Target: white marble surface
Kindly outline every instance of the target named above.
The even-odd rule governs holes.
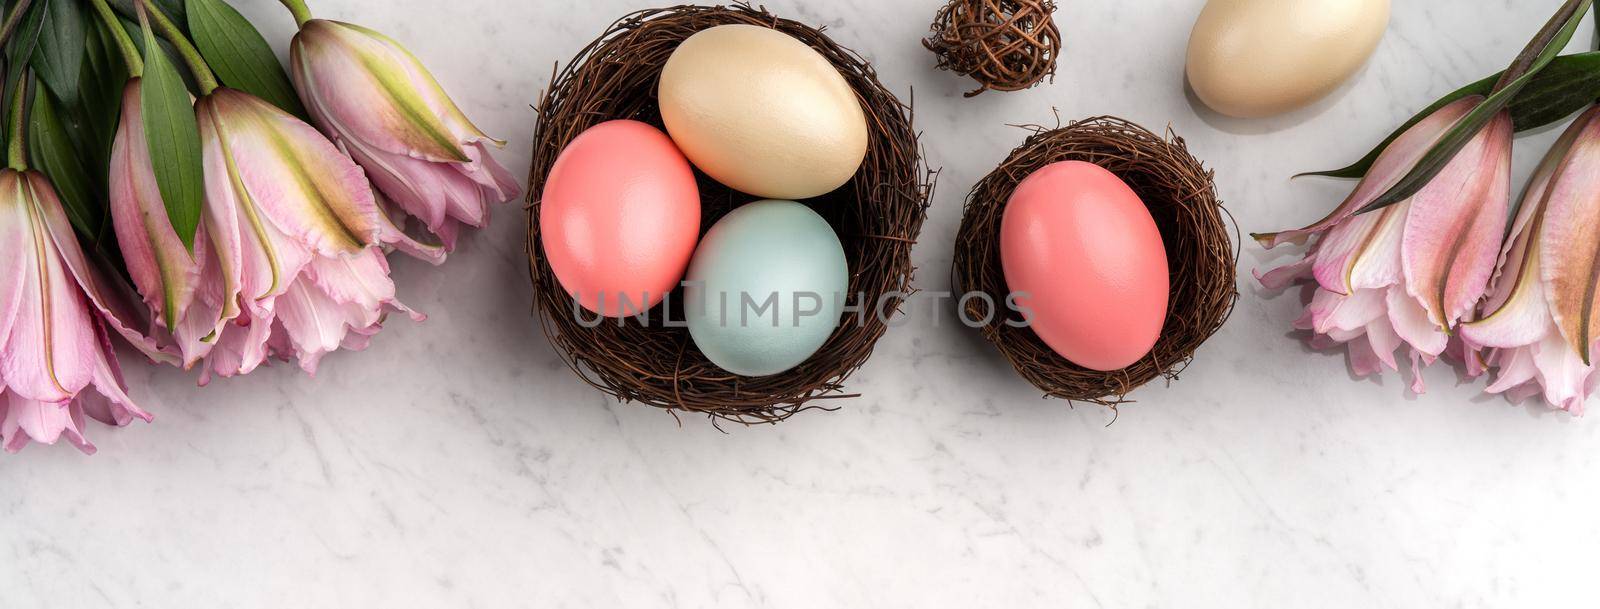
[[[333,355],[314,381],[285,365],[200,390],[181,372],[134,365],[129,383],[158,420],[121,430],[91,429],[99,456],[39,445],[0,460],[0,607],[41,607],[1302,607],[1521,607],[1582,605],[1597,596],[1591,556],[1600,545],[1600,423],[1484,399],[1443,366],[1429,371],[1430,394],[1412,397],[1399,378],[1354,382],[1340,357],[1309,352],[1286,333],[1297,299],[1264,295],[1244,278],[1238,312],[1176,384],[1143,388],[1112,426],[1110,412],[1039,399],[977,336],[918,311],[918,322],[892,331],[849,387],[866,395],[837,413],[811,413],[776,427],[716,429],[603,398],[566,371],[534,324],[522,253],[522,211],[511,204],[442,269],[398,260],[401,297],[432,316],[425,324],[394,322],[366,353]],[[964,192],[1025,135],[1008,124],[1116,113],[1158,129],[1169,122],[1217,171],[1221,194],[1247,231],[1283,227],[1319,217],[1350,185],[1286,179],[1296,171],[1343,164],[1437,94],[1500,68],[1543,21],[1555,0],[1396,0],[1390,31],[1369,66],[1330,100],[1286,118],[1245,122],[1222,119],[1191,106],[1181,86],[1184,40],[1202,0],[1068,0],[1058,14],[1068,47],[1054,86],[962,100],[969,82],[935,70],[919,44],[936,1],[768,0],[770,9],[819,25],[873,60],[891,89],[914,96],[930,162],[945,171],[916,255],[922,288],[943,289]],[[532,103],[552,71],[615,17],[644,3],[621,0],[547,1],[312,0],[318,15],[360,21],[408,43],[481,126],[514,142],[503,158],[520,173],[527,165]],[[235,0],[282,49],[293,24],[273,1]],[[1553,133],[1519,139],[1518,176],[1525,175]],[[1240,274],[1276,258],[1247,246]]]

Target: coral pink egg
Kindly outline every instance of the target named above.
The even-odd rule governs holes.
[[[543,252],[561,285],[587,310],[613,317],[636,314],[658,303],[680,282],[696,244],[700,221],[700,200],[693,170],[687,160],[667,135],[646,123],[615,119],[586,129],[563,149],[547,177],[540,203],[540,229]]]
[[[1051,349],[1082,367],[1102,371],[1116,370],[1137,362],[1153,348],[1165,321],[1169,292],[1168,264],[1161,234],[1144,203],[1120,178],[1095,164],[1067,160],[1043,167],[1019,183],[1003,213],[1000,240],[1002,263],[1006,281],[1031,324],[1031,328]]]

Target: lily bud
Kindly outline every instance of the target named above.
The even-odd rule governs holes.
[[[8,453],[20,450],[31,440],[51,444],[63,437],[87,454],[96,450],[85,436],[85,416],[109,425],[124,426],[136,417],[150,422],[152,416],[129,399],[109,336],[115,331],[154,361],[176,361],[128,322],[135,317],[125,309],[82,251],[54,189],[42,173],[9,169],[0,170],[0,443]]]
[[[1313,346],[1347,346],[1352,369],[1359,377],[1398,369],[1394,352],[1399,348],[1413,363],[1413,391],[1424,391],[1421,369],[1436,360],[1449,345],[1449,330],[1470,314],[1485,291],[1497,257],[1508,199],[1512,127],[1508,114],[1497,115],[1441,172],[1411,199],[1368,213],[1356,214],[1406,175],[1448,129],[1484,100],[1473,96],[1445,106],[1410,128],[1388,146],[1350,196],[1332,214],[1303,229],[1255,236],[1266,247],[1318,237],[1316,243],[1301,261],[1257,276],[1266,288],[1278,289],[1300,280],[1315,280],[1313,300],[1294,327],[1311,331]]]
[[[315,122],[361,166],[388,200],[415,218],[442,241],[446,250],[453,248],[460,225],[483,227],[488,220],[488,205],[518,197],[517,180],[490,156],[486,143],[504,147],[504,142],[489,138],[465,117],[427,69],[408,51],[388,37],[360,26],[315,18],[304,23],[290,45],[291,80]]]
[[[234,323],[226,324],[216,342],[221,353],[209,360],[206,372],[227,376],[249,372],[271,354],[286,358],[292,354],[307,372],[314,373],[321,356],[344,346],[362,349],[391,309],[423,319],[398,302],[386,262],[377,246],[385,225],[370,186],[360,168],[309,125],[256,97],[232,89],[219,89],[197,101],[205,174],[206,205],[203,216],[218,254],[223,302],[239,305],[223,315]]]
[[[1571,125],[1545,157],[1531,179],[1512,226],[1512,236],[1503,249],[1496,284],[1481,319],[1464,325],[1461,333],[1468,346],[1482,349],[1483,363],[1497,372],[1486,392],[1505,394],[1516,402],[1538,394],[1551,406],[1581,415],[1588,396],[1600,383],[1592,358],[1600,332],[1595,331],[1598,295],[1593,288],[1600,252],[1600,155],[1600,107],[1592,107]]]
[[[113,227],[131,279],[152,313],[154,325],[164,329],[174,337],[187,366],[210,350],[205,338],[221,330],[220,303],[214,294],[194,305],[202,267],[209,267],[215,276],[215,264],[209,247],[204,247],[205,229],[201,227],[194,251],[186,247],[168,220],[165,206],[154,173],[145,136],[140,94],[140,78],[129,79],[124,89],[119,126],[114,138],[109,171],[109,197]],[[192,305],[210,309],[210,313],[189,314]]]
[[[297,358],[303,370],[314,373],[322,355],[341,348],[362,349],[390,311],[403,311],[422,319],[395,299],[395,289],[379,245],[390,228],[361,169],[314,128],[263,100],[236,90],[219,88],[195,102],[206,181],[203,208],[193,251],[184,248],[168,220],[151,169],[137,111],[137,85],[131,85],[114,150],[111,182],[113,218],[129,271],[161,326],[170,330],[187,368],[203,361],[202,385],[213,375],[232,376],[250,372],[272,355]]]

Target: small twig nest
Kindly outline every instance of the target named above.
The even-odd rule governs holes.
[[[1187,366],[1197,348],[1225,323],[1237,298],[1236,277],[1238,232],[1216,195],[1212,173],[1189,153],[1183,140],[1168,132],[1167,140],[1133,123],[1115,117],[1096,117],[1054,129],[1031,127],[1033,134],[973,188],[968,197],[954,255],[952,284],[959,293],[982,291],[1001,304],[1009,292],[1000,257],[1000,227],[1005,206],[1020,180],[1050,163],[1068,160],[1088,161],[1107,169],[1127,183],[1148,207],[1161,233],[1169,262],[1171,294],[1162,333],[1150,353],[1134,364],[1119,371],[1101,372],[1080,367],[1050,349],[1031,329],[1006,325],[1006,319],[1021,320],[1015,312],[1000,311],[981,331],[1022,376],[1048,396],[1115,407],[1132,390],[1160,376],[1172,380]],[[990,315],[984,299],[973,298],[966,301],[966,319],[981,320]]]
[[[1030,88],[1046,78],[1053,78],[1061,48],[1061,37],[1053,19],[1054,3],[1048,0],[952,0],[939,10],[930,28],[931,34],[922,44],[938,56],[937,67],[970,76],[983,86],[966,94],[967,98],[988,90],[1015,91]]]
[[[689,411],[740,423],[771,423],[812,408],[829,409],[817,401],[845,396],[842,382],[864,363],[911,288],[911,252],[925,216],[934,178],[922,162],[910,110],[880,83],[873,68],[860,55],[833,42],[819,30],[744,4],[727,7],[682,6],[638,11],[619,19],[554,76],[539,104],[530,171],[527,255],[541,327],[569,366],[586,382],[622,401],[635,401],[671,411]],[[539,232],[539,197],[550,169],[565,146],[587,128],[611,119],[634,119],[662,127],[656,96],[660,70],[679,43],[700,30],[723,24],[749,24],[776,29],[806,43],[832,62],[856,92],[867,117],[870,144],[861,167],[850,182],[829,195],[802,201],[828,220],[843,243],[851,273],[847,306],[862,306],[871,312],[861,324],[849,313],[819,351],[795,369],[767,377],[740,377],[715,367],[695,346],[685,328],[662,325],[661,314],[682,321],[682,291],[670,298],[672,311],[652,311],[649,327],[630,317],[620,326],[613,320],[587,328],[574,316],[574,303],[543,258]],[[702,234],[727,211],[758,198],[736,192],[697,172],[702,203]]]

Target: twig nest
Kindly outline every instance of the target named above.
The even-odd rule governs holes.
[[[933,177],[921,160],[910,109],[880,84],[873,68],[858,54],[834,42],[817,29],[744,4],[727,7],[682,6],[638,11],[620,18],[558,71],[539,103],[529,180],[527,252],[536,308],[542,329],[563,359],[584,381],[619,400],[748,424],[775,422],[807,409],[833,409],[826,400],[845,397],[843,381],[864,363],[912,287],[911,250],[924,220]],[[684,320],[682,289],[649,312],[649,322],[634,317],[596,321],[576,314],[574,301],[555,276],[541,249],[539,198],[555,160],[568,143],[591,126],[613,119],[634,119],[662,128],[656,87],[667,60],[682,41],[705,28],[743,23],[778,30],[816,50],[840,72],[862,105],[869,131],[865,158],[849,182],[829,194],[801,201],[824,218],[841,240],[849,270],[846,314],[817,353],[780,375],[741,377],[717,367],[696,347],[683,323],[667,324],[663,320]],[[696,170],[701,206],[701,235],[730,210],[759,198],[735,191]]]
[[[1048,77],[1053,78],[1061,48],[1061,37],[1053,19],[1054,3],[1048,0],[952,0],[937,13],[923,44],[938,57],[937,67],[970,76],[981,84],[980,88],[964,94],[969,98],[987,90],[1014,91],[1030,88]]]
[[[1166,139],[1128,121],[1112,117],[1096,117],[1049,130],[1039,127],[992,172],[976,184],[967,199],[954,254],[952,285],[958,293],[984,292],[989,298],[964,298],[962,314],[966,320],[987,321],[979,330],[1026,380],[1050,397],[1115,406],[1132,390],[1159,377],[1174,379],[1187,365],[1198,347],[1222,326],[1236,302],[1237,231],[1216,195],[1212,173],[1187,151],[1184,141],[1169,132]],[[1162,331],[1151,351],[1137,362],[1120,370],[1101,372],[1079,366],[1053,351],[1029,328],[1019,326],[1020,314],[1001,307],[992,312],[990,303],[1004,303],[1010,292],[1001,262],[1000,229],[1005,206],[1019,183],[1033,172],[1051,163],[1072,160],[1088,162],[1104,167],[1131,187],[1148,208],[1161,234],[1169,266],[1171,292]]]

